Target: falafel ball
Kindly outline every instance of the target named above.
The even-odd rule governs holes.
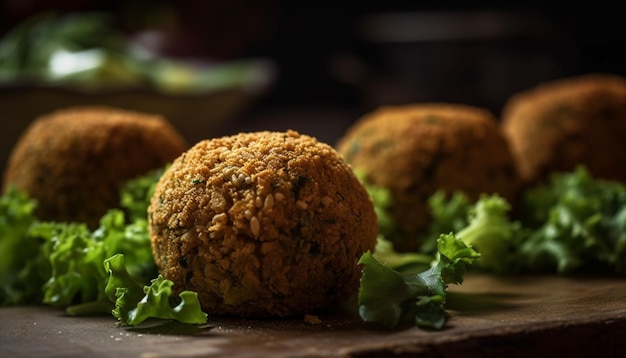
[[[626,150],[626,78],[617,75],[605,74],[586,74],[542,83],[530,89],[515,94],[506,102],[502,112],[502,123],[503,131],[509,141],[523,180],[528,183],[545,180],[553,171],[571,171],[579,165],[584,165],[594,175],[605,179],[626,181],[626,169],[615,162]]]
[[[518,177],[511,153],[493,114],[484,109],[460,104],[438,103],[419,103],[406,105],[384,106],[365,115],[352,124],[336,145],[339,152],[354,169],[362,172],[367,183],[389,189],[392,203],[388,210],[395,227],[395,232],[385,233],[398,251],[414,251],[418,249],[430,223],[431,217],[428,200],[438,189],[450,194],[456,191],[464,192],[472,201],[484,193],[496,193],[513,202],[518,186]]]
[[[120,207],[120,189],[128,180],[165,166],[189,147],[182,136],[161,116],[101,106],[65,108],[36,118],[23,133],[11,153],[4,175],[3,190],[7,190],[11,186],[26,192],[38,202],[37,214],[40,219],[72,222],[84,222],[91,228],[97,227],[100,219],[109,209]]]
[[[374,249],[378,231],[377,219],[370,196],[350,168],[332,147],[295,131],[279,132],[262,131],[204,140],[199,142],[173,162],[157,184],[149,209],[149,228],[155,261],[162,276],[174,282],[175,291],[189,290],[197,292],[202,308],[211,315],[254,317],[285,317],[324,309],[353,297],[358,288],[361,273],[358,261],[364,252]]]

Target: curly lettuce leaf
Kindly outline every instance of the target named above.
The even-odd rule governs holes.
[[[132,222],[136,220],[146,220],[147,210],[152,196],[153,196],[156,184],[161,177],[168,166],[165,167],[154,170],[136,178],[127,181],[120,191],[120,205],[125,211],[128,217],[128,221]]]
[[[32,233],[46,240],[43,250],[50,263],[52,271],[51,276],[44,285],[43,290],[44,294],[43,303],[60,308],[66,308],[74,304],[98,301],[100,296],[98,283],[102,278],[104,273],[99,266],[102,261],[103,249],[101,243],[92,240],[90,231],[85,224],[71,223],[40,222],[34,228]]]
[[[534,230],[521,246],[520,253],[528,264],[526,269],[532,271],[545,271],[566,274],[577,272],[612,272],[626,275],[626,184],[595,178],[583,167],[578,167],[574,172],[555,173],[548,183],[531,188],[523,195],[521,215],[524,225]]]
[[[152,278],[157,276],[157,269],[153,259],[148,227],[148,223],[146,218],[137,218],[131,222],[125,221],[123,212],[115,209],[110,211],[102,217],[100,227],[92,233],[95,240],[101,242],[106,246],[105,254],[106,258],[118,253],[124,254],[126,258],[126,266],[132,275],[139,278],[144,282],[148,282]]]
[[[481,256],[474,266],[490,272],[501,273],[509,273],[519,271],[519,260],[517,254],[519,243],[524,232],[519,222],[511,220],[508,216],[512,206],[503,198],[497,194],[485,195],[480,197],[468,210],[468,225],[456,233],[457,237],[477,250]]]
[[[129,181],[121,190],[121,211],[116,209],[104,215],[99,228],[92,233],[81,223],[46,222],[38,219],[35,213],[37,203],[25,193],[13,187],[8,188],[0,197],[0,305],[48,303],[56,307],[66,307],[75,314],[88,313],[101,309],[96,305],[90,308],[90,304],[100,301],[101,295],[96,287],[104,284],[105,275],[98,262],[116,253],[126,253],[127,265],[132,274],[147,282],[158,273],[152,257],[147,226],[147,208],[156,183],[164,171],[163,167]]]
[[[160,275],[151,281],[150,285],[144,287],[133,278],[126,269],[124,262],[124,255],[117,254],[104,261],[104,265],[110,276],[106,288],[107,297],[116,304],[112,314],[124,324],[136,326],[149,318],[172,319],[183,323],[196,324],[206,323],[207,315],[202,311],[197,297],[197,293],[189,291],[183,291],[178,295],[179,303],[172,307],[170,302],[175,298],[172,292],[173,282],[165,279]]]
[[[146,221],[137,221],[127,225],[124,220],[124,215],[121,210],[113,209],[102,217],[99,228],[92,232],[82,223],[38,222],[31,230],[32,234],[44,240],[42,248],[44,255],[49,261],[52,272],[43,287],[43,303],[60,308],[66,308],[68,313],[73,315],[110,313],[111,305],[105,293],[108,276],[102,264],[107,258],[117,253],[122,253],[128,256],[129,269],[134,275],[143,278],[156,276],[156,267],[153,261]]]
[[[426,232],[421,239],[422,243],[419,251],[429,254],[435,254],[437,251],[437,241],[442,233],[457,232],[464,228],[468,225],[468,213],[473,203],[472,203],[467,195],[460,191],[456,191],[450,194],[448,194],[442,190],[438,190],[428,198],[428,205],[431,215],[431,221]]]
[[[416,274],[407,274],[401,273],[381,263],[369,252],[364,253],[358,263],[364,264],[358,297],[359,314],[363,321],[377,323],[390,328],[408,324],[412,324],[425,328],[441,329],[447,320],[448,316],[445,309],[447,287],[449,283],[459,284],[463,282],[463,275],[468,264],[472,264],[481,255],[451,234],[439,236],[438,245],[438,256],[431,268]]]
[[[373,256],[376,260],[382,263],[386,266],[399,272],[410,273],[420,272],[429,268],[433,260],[434,256],[415,252],[399,252],[394,249],[393,244],[382,235],[378,235],[377,241]]]
[[[64,308],[69,315],[83,315],[112,314],[126,324],[135,325],[150,317],[176,320],[183,323],[206,323],[206,315],[201,310],[196,294],[186,291],[177,296],[172,295],[172,282],[157,276],[157,269],[153,260],[147,222],[147,208],[156,183],[162,174],[161,168],[130,181],[121,190],[121,209],[112,209],[101,218],[99,227],[91,232],[84,223],[47,222],[37,220],[34,214],[36,202],[17,190],[9,191],[0,198],[0,256],[0,276],[2,280],[1,299],[3,305],[15,304],[43,303],[59,308]],[[176,299],[178,304],[171,306]]]
[[[364,171],[357,169],[353,171],[364,187],[372,200],[373,205],[378,221],[379,231],[382,236],[388,237],[392,232],[396,230],[394,222],[389,210],[392,205],[392,196],[390,190],[387,188],[375,185],[371,183],[366,179],[366,175]]]
[[[36,201],[11,186],[0,198],[0,305],[7,305],[41,303],[42,295],[41,288],[49,275],[50,270],[44,257],[40,250],[41,239],[29,234],[29,230],[36,220],[35,211],[37,205]]]

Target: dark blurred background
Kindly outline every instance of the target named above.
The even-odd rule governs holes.
[[[482,4],[445,6],[440,2],[386,1],[368,5],[342,6],[340,2],[316,2],[314,6],[297,1],[261,0],[109,1],[66,0],[62,1],[6,0],[2,3],[0,31],[5,32],[28,16],[42,10],[75,11],[105,10],[115,13],[118,27],[131,36],[153,29],[161,31],[157,42],[153,37],[149,45],[169,56],[188,57],[206,57],[221,61],[251,57],[269,58],[276,64],[276,78],[263,97],[230,120],[212,135],[262,129],[279,130],[293,128],[333,143],[356,118],[380,105],[430,101],[458,102],[488,108],[497,116],[507,98],[514,93],[547,80],[589,72],[605,72],[626,74],[626,56],[622,50],[626,34],[626,26],[619,11],[601,3],[587,3],[583,6],[548,9],[526,6],[490,6]]]

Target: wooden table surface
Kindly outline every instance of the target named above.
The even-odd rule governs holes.
[[[67,317],[61,311],[46,307],[13,307],[0,309],[0,356],[13,357],[223,357],[409,357],[556,357],[626,357],[626,277],[586,277],[568,278],[553,276],[529,276],[502,278],[486,275],[471,274],[462,285],[449,287],[448,306],[451,316],[444,330],[428,331],[414,327],[390,331],[366,325],[357,317],[344,310],[332,313],[319,314],[320,323],[308,323],[301,317],[285,320],[210,319],[208,325],[199,327],[175,324],[131,328],[118,326],[114,317]]]

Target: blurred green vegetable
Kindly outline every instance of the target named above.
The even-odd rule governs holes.
[[[523,225],[533,230],[519,248],[528,271],[544,271],[568,274],[579,272],[607,272],[626,274],[626,184],[592,177],[585,168],[580,167],[572,172],[554,174],[549,183],[537,186],[527,191],[523,197],[520,214]]]
[[[475,204],[467,209],[468,225],[455,233],[457,237],[477,250],[482,255],[474,266],[485,270],[497,273],[509,273],[519,271],[518,245],[524,233],[519,222],[513,221],[509,218],[510,204],[503,198],[496,194],[489,195],[483,194]]]
[[[468,216],[469,209],[472,204],[468,197],[460,191],[456,191],[449,195],[443,191],[439,190],[428,198],[428,203],[431,215],[431,221],[426,233],[421,238],[421,244],[420,251],[427,254],[435,254],[437,250],[437,241],[442,233],[457,232],[467,226],[469,217]]]
[[[0,305],[9,305],[37,303],[43,299],[42,286],[50,274],[50,268],[43,256],[39,254],[41,241],[39,238],[28,234],[30,228],[36,220],[34,212],[36,205],[36,201],[30,198],[25,194],[11,187],[0,198]]]
[[[388,189],[371,184],[366,180],[364,171],[357,169],[353,171],[371,197],[377,217],[380,234],[384,237],[388,237],[389,234],[395,230],[395,225],[391,216],[389,209],[392,204],[392,198],[391,193]]]
[[[67,14],[63,15],[50,12],[37,14],[20,24],[6,35],[0,43],[0,82],[16,82],[58,84],[69,83],[89,88],[95,86],[119,86],[139,84],[143,80],[137,70],[136,61],[128,55],[124,38],[117,32],[113,30],[113,18],[110,14],[102,12]]]
[[[81,12],[62,14],[54,12],[43,12],[29,18],[11,30],[0,40],[0,83],[69,87],[85,91],[137,88],[149,89],[168,94],[194,94],[233,88],[251,89],[255,90],[266,85],[273,78],[274,68],[267,60],[242,60],[214,63],[207,60],[203,62],[158,56],[137,45],[126,35],[116,28],[115,18],[108,12]]]
[[[128,216],[128,221],[141,220],[145,220],[148,207],[154,192],[156,184],[169,165],[164,166],[166,167],[156,169],[132,180],[127,181],[122,188],[120,194],[120,205]]]
[[[564,274],[587,273],[609,273],[626,274],[626,183],[605,180],[594,177],[581,165],[575,171],[554,173],[548,182],[529,187],[522,194],[515,221],[509,217],[510,204],[499,197],[484,196],[464,210],[457,211],[459,223],[464,216],[469,219],[468,226],[454,232],[457,236],[476,248],[482,256],[475,266],[496,273],[537,272]],[[433,227],[445,227],[450,221],[452,216],[434,215]],[[457,204],[438,200],[431,200],[434,212],[447,205],[453,207]],[[442,223],[436,222],[441,217]]]

